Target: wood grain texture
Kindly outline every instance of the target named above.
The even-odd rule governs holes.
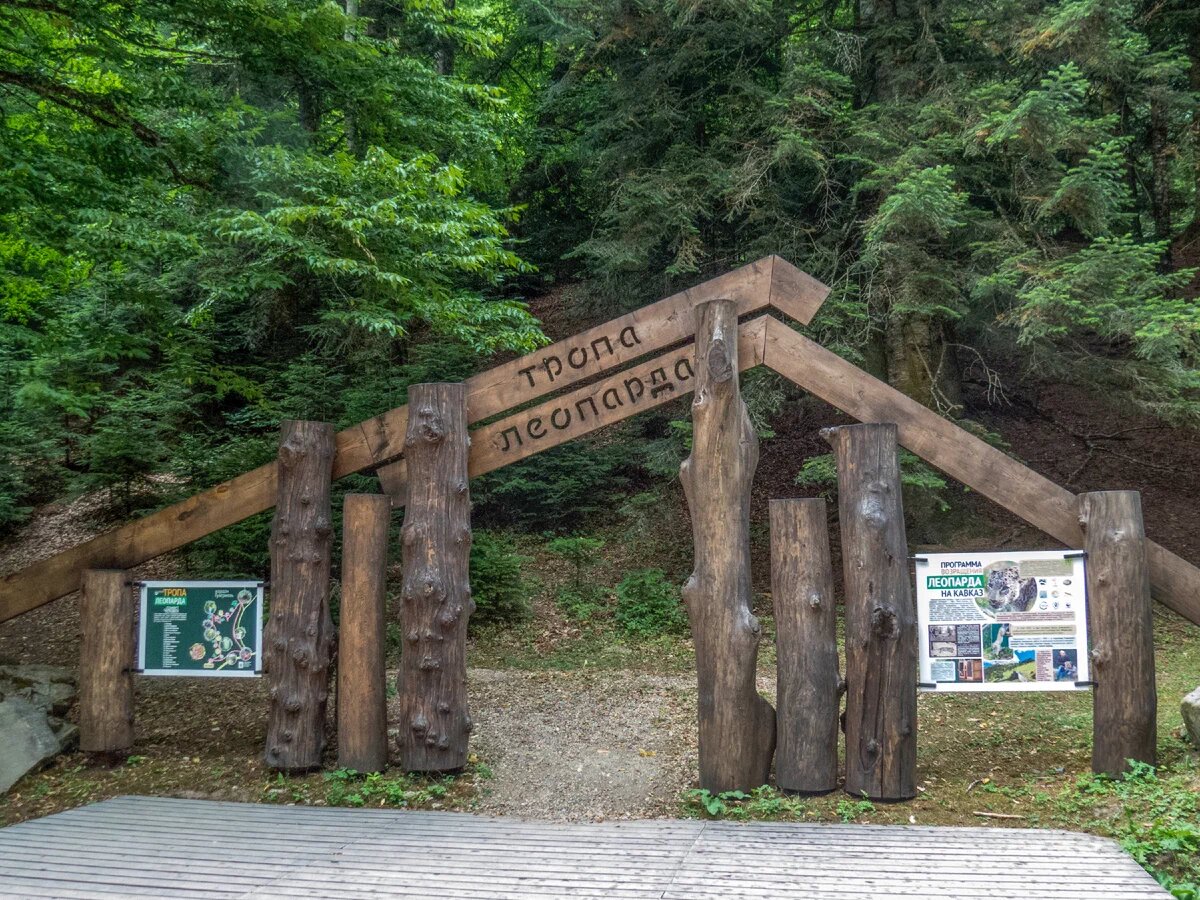
[[[1136,491],[1088,492],[1079,495],[1079,517],[1085,536],[1089,629],[1093,686],[1093,771],[1118,776],[1128,770],[1128,759],[1155,765],[1157,730],[1153,629],[1149,569],[1145,545],[1140,494]]]
[[[132,748],[134,739],[134,696],[131,670],[135,663],[134,607],[128,573],[122,570],[89,570],[83,573],[83,591],[80,608],[81,641],[78,685],[80,738],[80,749],[85,752],[109,755],[125,754]]]
[[[691,312],[697,304],[720,296],[736,299],[740,316],[773,307],[806,325],[827,297],[829,289],[777,256],[769,256],[638,310],[468,379],[468,421],[474,423],[615,368],[690,337],[694,326]],[[0,579],[0,623],[78,589],[81,570],[98,567],[133,567],[272,507],[276,496],[277,466],[272,462]],[[398,407],[337,433],[332,475],[336,479],[401,457],[407,426],[407,407]]]
[[[475,607],[469,584],[469,560],[471,543],[466,386],[459,384],[417,384],[410,388],[410,417],[404,452],[410,469],[404,524],[402,529],[403,575],[401,594],[401,629],[403,644],[398,683],[400,705],[397,742],[403,768],[409,771],[454,771],[466,765],[471,722],[466,689],[466,644],[468,620]]]
[[[838,496],[845,597],[846,693],[846,793],[889,801],[912,798],[916,793],[918,649],[916,611],[909,572],[895,425],[874,423],[823,429],[821,434],[833,448],[837,463]]]
[[[0,897],[103,898],[147,897],[310,898],[451,897],[460,900],[515,900],[577,898],[599,900],[681,900],[739,898],[750,900],[857,900],[864,897],[957,900],[966,897],[1052,897],[1058,900],[1169,900],[1169,894],[1111,840],[1063,831],[992,828],[898,827],[786,823],[743,823],[666,820],[566,824],[450,813],[285,806],[123,796],[0,830]],[[214,870],[238,873],[233,880],[211,877]]]
[[[298,773],[320,767],[326,742],[325,722],[335,635],[329,608],[332,528],[331,491],[331,464],[334,452],[334,428],[326,422],[285,421],[282,428],[278,459],[278,498],[270,536],[271,582],[269,614],[264,631],[264,664],[270,693],[264,760],[273,769]]]
[[[772,706],[756,692],[756,662],[762,627],[752,612],[749,531],[750,488],[758,458],[758,441],[739,391],[737,306],[730,300],[714,300],[697,308],[692,451],[679,470],[693,525],[695,568],[682,589],[695,645],[699,695],[698,708],[700,786],[711,791],[750,790],[768,782],[775,742],[775,715]]]
[[[837,788],[840,696],[841,688],[836,631],[836,610],[825,501],[818,498],[769,501],[772,596],[776,629],[777,675],[776,715],[777,723],[776,783],[781,790],[805,793],[826,793]]]
[[[388,760],[386,705],[385,630],[386,573],[391,504],[387,496],[370,494],[347,494],[344,500],[342,574],[338,645],[337,680],[338,766],[361,772],[377,772],[386,769]]]
[[[688,344],[613,375],[471,432],[469,475],[475,477],[508,465],[691,393],[695,382],[693,367],[694,345]],[[761,316],[738,326],[738,366],[744,371],[761,364],[767,317]],[[402,506],[406,495],[407,463],[403,459],[378,469],[382,489]]]
[[[899,443],[934,466],[1070,547],[1082,548],[1083,542],[1075,495],[896,390],[774,319],[767,319],[765,364],[792,382],[863,422],[885,421],[898,423]],[[1154,597],[1189,620],[1200,625],[1200,569],[1147,538],[1146,545]]]

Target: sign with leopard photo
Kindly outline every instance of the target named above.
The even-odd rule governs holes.
[[[925,689],[964,691],[1073,690],[1089,681],[1084,555],[1074,551],[1020,551],[992,553],[927,554],[916,558],[916,579],[920,644],[920,682]]]

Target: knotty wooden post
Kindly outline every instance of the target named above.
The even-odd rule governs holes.
[[[845,588],[847,706],[846,711],[846,793],[881,800],[902,800],[916,794],[917,690],[918,651],[915,604],[910,583],[897,445],[897,427],[893,424],[864,424],[824,429],[820,432],[833,448],[837,461],[839,512]]]
[[[1093,687],[1093,771],[1117,776],[1126,771],[1130,759],[1154,765],[1156,758],[1156,695],[1152,617],[1149,574],[1140,496],[1137,491],[1087,492],[1079,496],[1079,516],[1085,539],[1089,626]]]
[[[682,589],[696,649],[699,702],[698,714],[700,786],[711,791],[748,790],[767,783],[775,744],[774,708],[756,692],[756,665],[761,625],[751,613],[749,517],[751,483],[758,459],[758,441],[739,391],[737,306],[730,300],[713,300],[697,307],[693,448],[679,471],[693,525],[695,569]]]
[[[771,579],[777,638],[777,722],[776,783],[781,790],[806,793],[826,793],[837,788],[838,768],[839,710],[841,690],[836,632],[836,613],[825,501],[821,499],[770,500]]]
[[[398,742],[403,769],[410,771],[451,771],[464,767],[471,728],[466,689],[466,643],[468,619],[475,607],[469,587],[469,557],[471,544],[467,417],[465,384],[416,384],[409,389],[409,416],[405,444],[407,467],[407,497],[402,535],[403,557],[401,617],[403,645],[399,678],[400,711]]]
[[[335,429],[328,422],[284,421],[279,451],[276,511],[271,530],[271,585],[269,614],[264,637],[264,659],[270,696],[265,761],[272,768],[287,771],[304,771],[320,767],[326,741],[324,733],[334,635],[329,606],[332,524],[330,492]]]
[[[135,659],[134,610],[127,573],[122,570],[88,570],[83,573],[80,618],[82,633],[79,676],[80,750],[115,757],[123,756],[132,748],[134,735],[134,699],[132,673]]]
[[[363,772],[377,772],[385,769],[388,761],[386,710],[385,613],[387,550],[391,507],[390,498],[384,495],[364,494],[347,494],[344,501],[342,582],[338,650],[337,683],[338,759],[339,767]]]

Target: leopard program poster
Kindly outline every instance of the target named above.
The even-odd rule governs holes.
[[[253,677],[261,674],[263,587],[260,582],[232,581],[196,581],[156,582],[140,583],[140,610],[138,650],[138,670],[147,675]]]
[[[969,691],[1042,690],[1074,690],[1089,681],[1084,555],[1070,551],[1024,551],[997,553],[932,554],[916,557],[916,570],[921,682],[924,689]]]

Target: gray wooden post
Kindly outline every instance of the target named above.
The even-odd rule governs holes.
[[[269,706],[265,759],[269,767],[286,771],[305,771],[320,767],[325,746],[325,724],[334,636],[329,607],[332,526],[330,492],[335,428],[326,422],[288,421],[283,424],[278,459],[277,500],[271,535],[271,582],[269,616],[264,635],[264,661],[269,689]]]
[[[769,502],[771,549],[771,580],[776,629],[778,742],[776,756],[776,783],[781,790],[806,793],[827,793],[837,787],[840,690],[841,685],[836,638],[836,613],[825,501],[821,499],[788,499]]]
[[[1150,582],[1140,497],[1137,491],[1087,492],[1079,497],[1079,513],[1085,536],[1089,628],[1093,679],[1093,772],[1118,775],[1127,770],[1130,759],[1154,765],[1156,757],[1156,695]]]
[[[847,707],[846,712],[846,793],[881,800],[909,799],[916,794],[917,688],[918,652],[915,603],[910,582],[897,447],[897,427],[893,424],[864,424],[824,429],[821,434],[833,446],[837,461],[839,509],[845,590]]]
[[[361,772],[378,772],[386,768],[388,759],[386,709],[385,630],[386,565],[391,502],[387,496],[370,494],[347,494],[344,498],[342,583],[339,628],[337,679],[338,761],[340,767]]]
[[[132,748],[134,739],[134,696],[131,670],[135,663],[135,645],[133,607],[128,575],[124,570],[88,570],[83,573],[80,612],[81,631],[79,684],[80,748],[84,752],[113,756],[123,756]]]
[[[474,609],[469,582],[469,559],[471,543],[466,394],[465,384],[415,384],[409,391],[409,416],[405,444],[407,467],[407,494],[403,530],[403,574],[401,600],[402,657],[398,685],[400,700],[398,742],[402,767],[410,771],[453,771],[467,763],[469,733],[472,728],[466,689],[466,644],[468,619]]]

